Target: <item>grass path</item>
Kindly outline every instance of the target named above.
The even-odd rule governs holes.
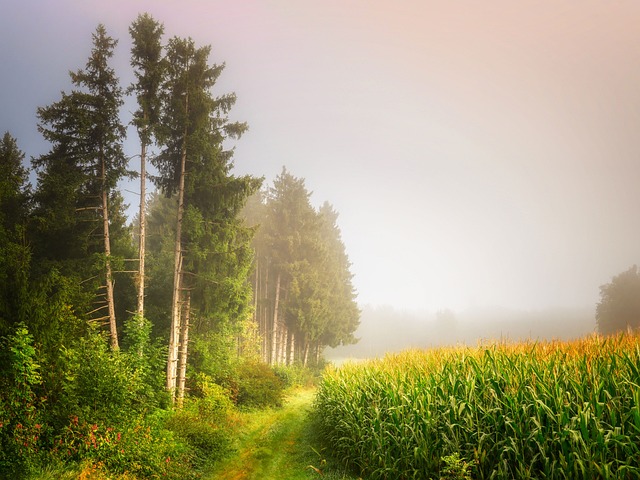
[[[315,391],[311,389],[293,391],[285,400],[284,406],[279,409],[270,409],[242,414],[243,428],[238,440],[238,451],[233,457],[221,462],[214,471],[204,478],[208,480],[296,480],[319,479],[351,480],[356,478],[340,472],[338,468],[327,465],[313,448],[310,434],[308,417]],[[314,469],[322,470],[322,475]]]

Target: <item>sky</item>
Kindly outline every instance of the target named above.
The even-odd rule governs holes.
[[[640,2],[588,0],[437,0],[110,0],[4,0],[0,22],[0,132],[9,131],[27,156],[38,156],[49,149],[37,131],[36,108],[58,101],[61,92],[70,90],[68,71],[83,68],[91,49],[91,34],[100,22],[119,42],[113,64],[124,86],[131,82],[128,27],[139,13],[148,12],[164,24],[166,36],[192,37],[198,45],[212,45],[212,62],[227,64],[213,93],[235,92],[238,99],[231,118],[248,122],[250,130],[235,146],[235,173],[264,176],[267,184],[286,167],[293,175],[304,178],[316,207],[328,200],[340,214],[338,221],[350,260],[360,305],[386,305],[409,311],[460,310],[493,306],[530,310],[554,307],[594,307],[599,299],[599,287],[640,259]],[[133,131],[125,147],[133,156],[139,147]],[[123,113],[126,122],[135,106],[129,101]],[[131,193],[132,211],[137,200]]]

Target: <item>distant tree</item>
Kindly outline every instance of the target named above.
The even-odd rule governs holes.
[[[260,225],[254,241],[256,251],[254,289],[255,320],[262,337],[262,359],[271,364],[290,364],[297,361],[302,363],[317,362],[324,347],[356,342],[353,335],[358,325],[360,312],[355,301],[356,294],[353,286],[350,265],[337,223],[338,213],[326,202],[317,212],[310,203],[310,192],[306,189],[304,179],[294,177],[284,168],[282,172],[274,181],[273,186],[252,200],[245,212],[247,223]]]
[[[626,271],[614,276],[611,282],[600,287],[601,299],[596,308],[596,319],[599,332],[603,334],[610,334],[640,327],[640,273],[637,266],[634,265]]]

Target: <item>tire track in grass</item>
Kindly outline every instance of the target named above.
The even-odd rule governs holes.
[[[210,480],[272,480],[343,479],[347,480],[354,478],[340,474],[331,474],[320,476],[309,464],[320,463],[320,458],[315,456],[308,439],[308,417],[315,393],[313,389],[296,390],[285,399],[284,407],[277,409],[268,409],[245,414],[247,423],[243,433],[239,439],[238,452],[232,457],[223,461],[205,479]]]

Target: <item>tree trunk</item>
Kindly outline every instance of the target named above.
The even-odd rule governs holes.
[[[146,145],[143,140],[141,145],[140,188],[139,228],[139,262],[138,285],[137,308],[137,312],[139,319],[142,325],[144,314],[144,302],[145,280],[145,255],[146,215]]]
[[[178,374],[177,385],[178,383],[177,402],[177,407],[182,409],[185,393],[186,370],[188,355],[189,329],[190,325],[190,293],[187,293],[184,303],[184,312],[183,319],[181,323],[180,353]]]
[[[284,364],[284,360],[286,355],[286,343],[288,331],[286,324],[282,323],[279,329],[278,348],[277,364],[280,365]]]
[[[288,365],[293,365],[295,360],[295,335],[293,331],[291,331],[289,338],[289,356],[287,362]]]
[[[172,404],[175,403],[177,367],[179,339],[181,327],[181,312],[182,264],[183,259],[181,243],[182,239],[181,235],[184,210],[184,193],[186,162],[187,148],[186,150],[187,134],[187,127],[185,126],[181,152],[181,159],[179,183],[177,213],[176,236],[174,251],[174,279],[172,305],[172,314],[167,367],[167,381],[166,386],[171,395]],[[185,100],[188,114],[188,93]]]
[[[269,334],[268,336],[270,312],[269,305],[269,267],[268,264],[264,270],[264,287],[262,290],[262,298],[263,302],[262,309],[261,330],[260,332],[262,336],[262,354],[264,363],[269,363]]]
[[[276,282],[276,286],[273,321],[271,342],[272,340],[271,348],[271,352],[270,361],[271,365],[275,365],[277,362],[277,351],[278,329],[278,313],[280,293],[281,279],[281,274],[279,271]]]
[[[309,343],[309,342],[306,338],[305,340],[304,347],[303,361],[303,365],[306,367],[308,364]]]
[[[106,299],[108,308],[108,312],[110,331],[110,345],[112,350],[119,350],[114,301],[113,282],[111,263],[110,238],[109,233],[109,223],[108,200],[106,180],[106,166],[104,156],[101,160],[102,200],[103,230],[104,240],[105,262],[106,284]]]

